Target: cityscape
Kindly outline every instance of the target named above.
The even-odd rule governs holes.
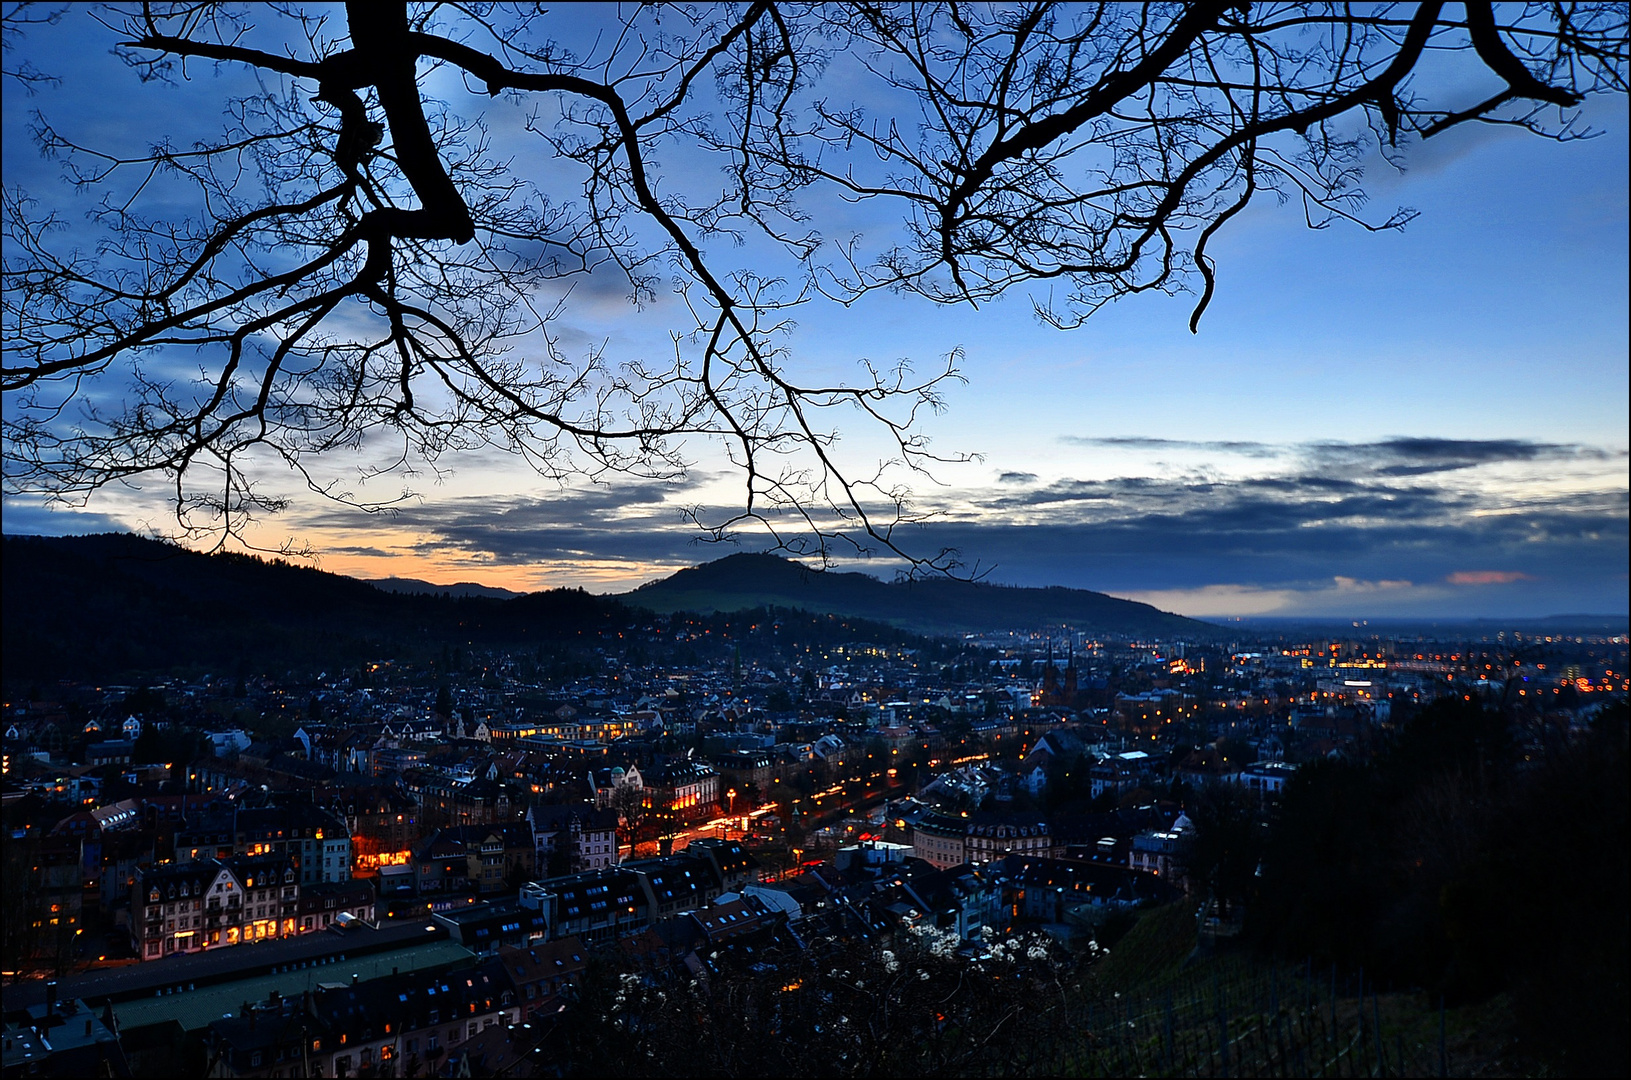
[[[559,1070],[587,1064],[565,1032],[593,1002],[586,979],[660,995],[672,982],[799,981],[828,964],[923,951],[941,965],[980,970],[1017,940],[1030,963],[1065,967],[1115,952],[1142,912],[1181,910],[1196,951],[1271,937],[1247,901],[1280,852],[1259,836],[1305,770],[1383,762],[1416,725],[1499,718],[1505,742],[1485,766],[1537,778],[1595,739],[1624,737],[1629,637],[1600,628],[1327,628],[1318,636],[1197,624],[1196,638],[1153,640],[1059,626],[938,636],[794,609],[662,614],[607,602],[608,621],[584,615],[548,645],[436,644],[322,670],[208,672],[129,686],[61,679],[7,696],[4,719],[6,1009],[26,1014],[5,1036],[57,1075],[380,1075],[434,1075],[447,1068]],[[33,546],[87,551],[95,539],[6,540],[7,597]],[[7,604],[7,655],[20,655],[28,619]],[[452,611],[524,601],[424,596]],[[249,572],[313,573],[262,562]]]
[[[0,1080],[64,1077],[1624,1076],[1631,1071],[1631,813],[1631,246],[1631,17],[1624,4],[803,4],[7,4],[0,10],[4,185],[0,190],[0,545]]]

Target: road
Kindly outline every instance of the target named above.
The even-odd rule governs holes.
[[[846,793],[843,785],[837,785],[795,801],[804,804],[815,803],[815,812],[802,814],[807,830],[812,831],[872,809],[890,798],[901,798],[906,794],[904,784],[868,785],[866,790]],[[743,819],[754,819],[784,810],[781,803],[768,803],[744,814],[726,815],[695,823],[673,836],[671,851],[679,852],[693,840],[726,836],[738,838],[747,831],[742,825]],[[625,846],[620,853],[623,859],[632,857]]]

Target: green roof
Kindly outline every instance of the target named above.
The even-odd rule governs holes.
[[[116,1003],[113,1008],[121,1031],[177,1019],[187,1031],[200,1030],[225,1014],[238,1014],[243,1003],[265,1001],[275,990],[287,998],[298,998],[305,990],[316,990],[319,983],[349,983],[355,973],[361,982],[398,973],[452,965],[475,960],[475,954],[451,940],[443,939],[422,944],[279,973],[208,985],[197,989]]]

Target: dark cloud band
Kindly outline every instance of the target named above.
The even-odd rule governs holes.
[[[1401,436],[1361,443],[1326,441],[1280,444],[1251,441],[1202,441],[1141,437],[1090,437],[1062,436],[1061,441],[1078,446],[1145,451],[1226,454],[1260,458],[1282,458],[1302,462],[1307,469],[1379,476],[1415,476],[1509,462],[1566,461],[1603,461],[1626,458],[1626,452],[1577,444],[1540,442],[1520,439],[1475,440]]]

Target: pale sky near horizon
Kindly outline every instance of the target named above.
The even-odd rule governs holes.
[[[1219,289],[1195,336],[1187,328],[1193,297],[1139,296],[1105,308],[1074,332],[1042,326],[1023,294],[971,311],[878,292],[850,309],[817,301],[799,311],[788,363],[801,373],[851,371],[862,357],[884,365],[909,356],[921,371],[956,349],[965,383],[947,390],[945,412],[923,425],[937,451],[980,456],[916,484],[920,504],[942,515],[909,541],[928,553],[952,545],[1000,582],[1096,589],[1193,616],[1467,617],[1626,612],[1628,584],[1628,156],[1626,100],[1593,99],[1584,116],[1601,137],[1559,145],[1504,128],[1466,127],[1409,148],[1403,175],[1377,159],[1366,177],[1377,218],[1401,204],[1422,212],[1403,232],[1372,234],[1341,223],[1317,232],[1304,227],[1301,208],[1262,199],[1228,225],[1214,245]],[[736,549],[698,545],[679,515],[686,506],[731,507],[740,479],[702,449],[688,482],[551,485],[493,453],[446,459],[447,477],[410,477],[415,496],[388,519],[314,499],[277,471],[265,475],[294,502],[255,533],[261,545],[310,544],[322,568],[361,577],[401,576],[529,589],[570,585],[615,592]],[[80,209],[27,137],[27,116],[34,108],[93,142],[149,141],[156,101],[178,139],[222,105],[206,74],[176,88],[145,86],[106,52],[111,36],[75,9],[58,26],[33,29],[18,49],[43,69],[73,74],[31,99],[9,88],[3,100],[5,179],[76,214]],[[162,481],[140,490],[105,491],[83,508],[45,508],[36,500],[6,499],[3,529],[12,534],[167,529]],[[663,348],[673,324],[671,297],[635,313],[614,289],[585,289],[568,311],[567,342],[604,342],[611,355],[645,356]],[[845,425],[841,446],[863,461],[880,451],[876,432]],[[812,223],[832,235],[868,224],[860,210]],[[573,33],[588,34],[598,12],[579,8]],[[334,475],[354,474],[360,461],[334,461]],[[889,565],[845,564],[889,577]]]

